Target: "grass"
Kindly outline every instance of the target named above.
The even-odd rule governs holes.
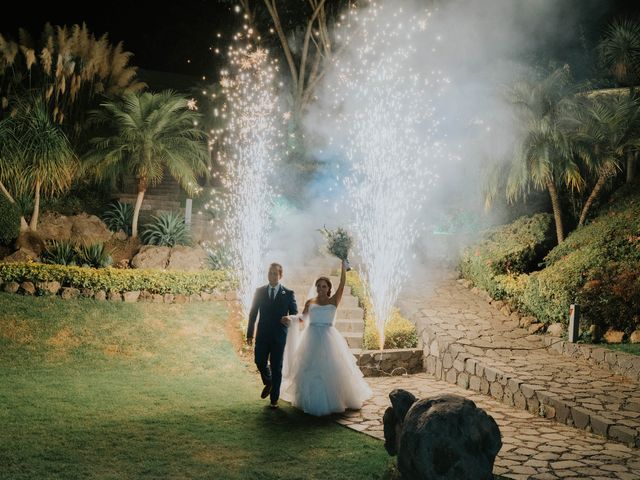
[[[613,350],[635,355],[640,355],[640,343],[632,344],[628,343],[612,344],[602,343],[597,346],[602,346],[607,348]]]
[[[338,425],[329,419],[306,416],[284,404],[274,412],[259,397],[261,386],[253,364],[238,356],[225,334],[227,311],[220,304],[163,305],[102,303],[91,300],[64,301],[57,298],[32,298],[0,293],[0,479],[104,479],[173,478],[252,479],[382,479],[394,477],[394,460],[386,454],[381,442]]]

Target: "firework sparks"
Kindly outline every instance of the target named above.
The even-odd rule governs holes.
[[[229,68],[221,72],[221,84],[226,102],[221,109],[214,111],[214,116],[226,119],[226,126],[214,141],[218,146],[218,159],[223,171],[221,178],[224,194],[215,193],[209,208],[222,214],[218,247],[226,246],[233,272],[237,277],[239,288],[239,297],[246,314],[249,310],[254,290],[258,287],[264,276],[264,250],[267,245],[270,225],[269,210],[275,199],[270,183],[270,175],[279,156],[282,135],[280,131],[281,119],[276,88],[276,68],[267,51],[253,46],[250,36],[237,36],[236,40],[244,46],[229,48]]]
[[[330,88],[333,95],[333,107],[329,120],[338,122],[339,130],[343,135],[336,142],[348,160],[351,171],[344,179],[347,197],[354,212],[353,233],[371,298],[382,347],[384,343],[384,327],[407,274],[407,255],[418,234],[417,214],[426,200],[426,192],[438,177],[429,166],[434,157],[442,155],[443,144],[436,141],[439,121],[434,103],[441,86],[447,83],[441,72],[433,72],[431,78],[426,78],[411,67],[416,51],[413,36],[428,29],[428,15],[408,18],[401,11],[391,12],[373,3],[366,10],[350,12],[350,26],[338,36],[347,39],[346,54],[335,60],[335,80]]]

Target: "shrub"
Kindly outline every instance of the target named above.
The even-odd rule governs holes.
[[[227,248],[223,245],[216,245],[206,249],[207,254],[208,266],[213,270],[227,270],[231,269],[232,265],[232,258],[231,254]]]
[[[20,223],[20,211],[17,205],[11,203],[0,194],[0,244],[8,245],[17,239],[19,235]]]
[[[62,241],[53,240],[46,243],[43,251],[41,254],[41,259],[43,263],[65,265],[77,265],[77,253],[73,244],[69,241],[60,240]]]
[[[495,276],[502,275],[516,275],[536,270],[540,262],[553,244],[554,235],[552,215],[546,214],[537,214],[530,217],[522,217],[511,224],[505,225],[492,229],[485,234],[485,238],[479,243],[465,249],[458,266],[462,276],[472,281],[476,286],[485,290],[495,299],[509,298],[504,284],[497,281]]]
[[[177,245],[189,245],[191,242],[191,235],[184,218],[181,214],[177,214],[169,212],[153,217],[154,221],[144,226],[141,236],[143,243],[147,245],[152,245],[173,247]]]
[[[4,283],[30,281],[34,283],[43,282],[58,281],[63,287],[120,292],[144,290],[151,293],[164,294],[180,294],[189,295],[194,293],[230,290],[236,286],[225,272],[217,271],[189,272],[139,269],[119,269],[109,268],[99,269],[74,266],[52,265],[31,262],[29,263],[0,263],[0,281]]]
[[[356,271],[351,271],[347,273],[347,284],[352,288],[352,294],[358,298],[359,304],[365,311],[365,325],[363,343],[364,349],[372,349],[376,350],[380,348],[380,340],[378,331],[373,314],[373,308],[363,283],[360,277]],[[390,318],[385,325],[385,337],[384,348],[387,349],[395,348],[399,349],[404,348],[415,348],[418,343],[418,335],[415,326],[408,320],[404,318],[396,308],[392,309]]]
[[[107,210],[102,217],[103,220],[107,226],[112,232],[116,232],[122,230],[129,236],[131,235],[133,216],[133,208],[131,204],[117,201],[109,206]]]
[[[104,268],[111,265],[113,261],[111,254],[106,248],[103,243],[95,243],[90,245],[82,245],[78,247],[76,251],[77,255],[77,263],[83,266],[87,266],[95,268]]]

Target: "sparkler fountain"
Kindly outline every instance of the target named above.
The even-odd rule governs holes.
[[[237,275],[239,298],[246,314],[250,309],[253,293],[263,279],[265,273],[264,256],[269,234],[269,210],[275,198],[270,182],[270,175],[278,158],[282,142],[281,119],[277,91],[277,66],[265,49],[254,47],[250,31],[243,35],[237,35],[234,39],[241,47],[229,47],[229,69],[222,72],[221,84],[226,102],[219,115],[225,117],[226,127],[220,131],[218,154],[218,159],[223,171],[222,176],[223,195],[212,199],[212,206],[224,213],[218,245],[225,245],[229,250],[232,272]]]
[[[435,100],[448,82],[437,70],[426,76],[412,68],[416,52],[414,37],[424,34],[428,28],[429,12],[420,17],[405,15],[401,9],[393,12],[373,3],[363,11],[351,10],[345,18],[345,31],[337,38],[345,43],[344,54],[337,56],[331,90],[333,103],[328,121],[336,122],[340,136],[331,140],[348,160],[350,174],[343,179],[348,201],[354,216],[352,228],[358,255],[361,259],[365,281],[372,302],[382,349],[384,345],[384,327],[407,275],[407,255],[419,232],[417,216],[426,199],[426,193],[437,177],[430,166],[442,154],[443,145],[436,140],[439,121],[436,114]]]

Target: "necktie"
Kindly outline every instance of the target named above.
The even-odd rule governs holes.
[[[270,300],[273,301],[275,296],[275,289],[274,287],[270,287]]]

